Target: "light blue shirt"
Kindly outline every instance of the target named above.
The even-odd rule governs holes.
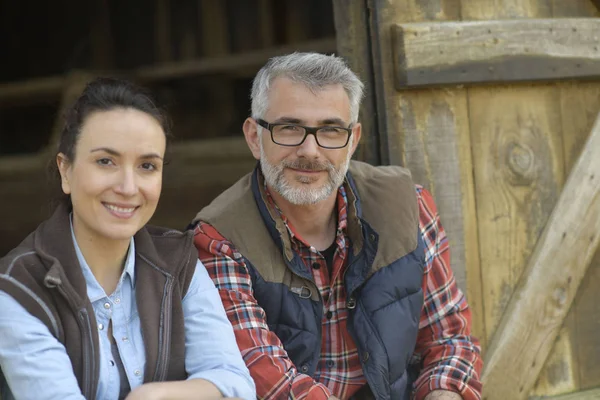
[[[2,400],[23,399],[41,400],[50,399],[84,399],[72,370],[70,360],[63,345],[50,333],[45,324],[30,314],[8,294],[0,291],[0,364],[4,376],[0,384]],[[237,347],[232,327],[228,321],[217,291],[204,266],[198,261],[195,272],[182,303],[183,307],[185,328],[185,367],[190,379],[204,379],[214,384],[225,397],[256,398],[254,383]],[[123,273],[114,292],[108,296],[97,281],[85,260],[73,235],[74,247],[87,284],[87,294],[92,304],[97,322],[100,347],[100,376],[96,399],[118,399],[120,384],[119,372],[111,351],[108,326],[112,320],[112,336],[117,346],[132,391],[143,383],[145,360],[144,346],[135,293],[135,244],[132,237]]]

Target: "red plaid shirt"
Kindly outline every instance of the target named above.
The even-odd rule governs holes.
[[[219,291],[227,314],[234,328],[239,347],[256,385],[258,397],[262,399],[327,399],[331,394],[341,399],[348,399],[366,383],[360,363],[356,345],[350,336],[346,326],[348,312],[342,272],[347,265],[348,239],[346,235],[347,213],[345,189],[343,185],[338,192],[338,224],[331,280],[325,259],[297,233],[291,223],[280,213],[288,229],[294,250],[301,255],[323,297],[322,343],[320,358],[314,376],[309,376],[301,373],[288,357],[278,337],[268,329],[265,313],[253,296],[251,277],[244,262],[235,261],[235,248],[210,225],[200,222],[195,229],[195,242],[201,260],[206,267]],[[463,295],[456,285],[449,263],[448,241],[440,222],[432,196],[422,187],[417,186],[421,233],[425,243],[425,255],[426,263],[423,280],[424,305],[422,310],[416,347],[411,361],[422,366],[421,373],[414,386],[414,398],[420,400],[433,390],[448,390],[460,393],[465,400],[481,400],[481,386],[479,379],[482,367],[478,343],[470,334],[471,313]],[[271,206],[277,208],[271,198]]]

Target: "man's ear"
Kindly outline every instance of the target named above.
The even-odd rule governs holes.
[[[261,152],[260,148],[259,127],[256,121],[252,118],[247,118],[244,122],[243,126],[243,130],[245,138],[249,148],[253,155],[255,159],[259,160]]]
[[[60,174],[61,180],[61,186],[64,193],[68,195],[71,193],[70,180],[70,176],[71,166],[70,162],[66,156],[62,153],[58,153],[56,157],[57,166]]]
[[[352,137],[353,135],[352,146],[349,150],[350,151],[352,156],[353,156],[356,150],[361,138],[362,130],[362,125],[359,123],[357,123],[353,126]]]

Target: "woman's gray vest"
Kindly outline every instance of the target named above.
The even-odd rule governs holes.
[[[407,170],[396,166],[376,167],[356,161],[351,161],[346,183],[348,202],[348,234],[351,245],[344,279],[347,296],[346,306],[350,309],[348,328],[358,347],[364,373],[375,399],[408,399],[418,366],[409,365],[415,346],[423,301],[422,285],[424,262],[424,245],[419,228],[419,214],[415,187]],[[290,358],[300,372],[310,375],[314,374],[321,350],[321,326],[323,306],[310,271],[292,250],[289,235],[281,219],[266,207],[262,177],[257,168],[254,172],[244,177],[199,213],[196,219],[209,223],[234,245],[237,251],[235,255],[246,263],[252,277],[254,296],[266,314],[269,327],[281,340]]]

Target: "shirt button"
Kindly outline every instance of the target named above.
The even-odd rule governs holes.
[[[101,330],[103,330],[104,329],[104,325],[101,323],[98,324],[98,329]]]
[[[139,376],[141,375],[141,371],[139,369],[134,371],[135,376]]]
[[[110,309],[111,305],[111,304],[107,302],[105,303],[104,304],[104,308],[106,309]]]
[[[127,336],[123,336],[125,337],[122,337],[122,341],[124,342],[128,342],[129,340]]]
[[[334,367],[335,364],[333,360],[328,360],[326,363],[327,367],[330,368]]]
[[[121,302],[120,298],[116,298],[115,301],[116,304],[120,304],[120,300]]]
[[[315,261],[312,265],[312,268],[315,269],[320,269],[320,263],[316,262]]]
[[[309,366],[305,364],[301,366],[301,372],[303,373],[307,373],[309,369],[308,367]]]
[[[329,321],[332,318],[333,314],[331,311],[329,311],[326,313],[326,317]]]
[[[112,360],[109,361],[110,366],[114,366],[115,364],[116,363]]]

